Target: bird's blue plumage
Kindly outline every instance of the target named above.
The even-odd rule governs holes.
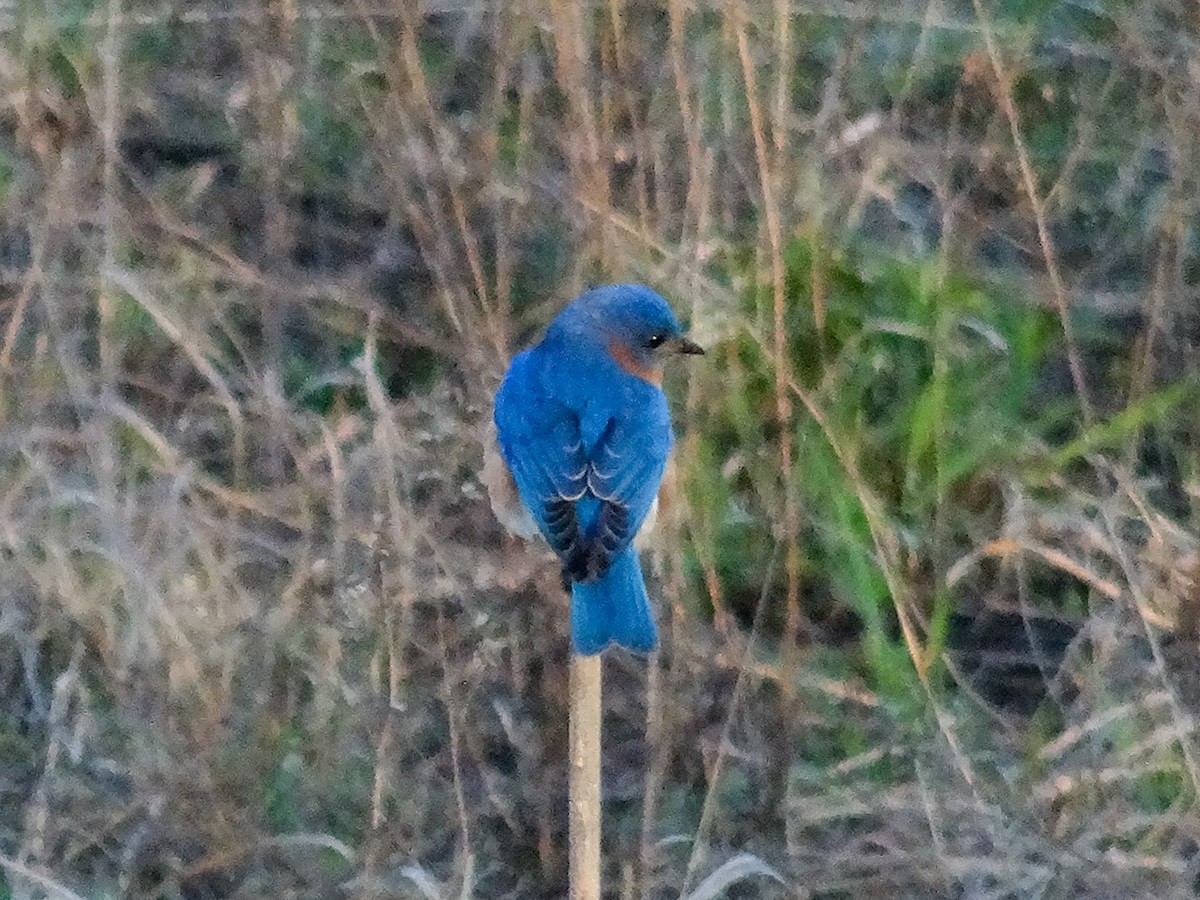
[[[686,344],[685,352],[701,352],[683,338],[679,324],[663,297],[640,285],[614,285],[587,292],[559,313],[541,342],[513,359],[496,397],[494,415],[500,453],[512,475],[522,504],[563,563],[564,579],[572,584],[572,639],[577,653],[597,653],[612,641],[643,653],[656,645],[656,630],[633,540],[655,501],[673,440],[668,407],[660,386],[662,354]]]

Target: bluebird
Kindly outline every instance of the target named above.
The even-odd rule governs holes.
[[[559,313],[539,343],[514,357],[497,393],[494,408],[495,447],[483,475],[497,517],[511,531],[529,539],[540,533],[561,560],[564,586],[571,591],[571,640],[577,654],[596,654],[612,642],[641,653],[654,649],[658,638],[633,538],[652,517],[674,436],[662,383],[664,357],[677,354],[704,354],[702,348],[686,337],[666,301],[649,288],[631,283],[598,287],[581,295]]]

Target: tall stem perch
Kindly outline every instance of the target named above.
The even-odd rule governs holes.
[[[601,803],[600,798],[601,766],[601,693],[602,679],[601,656],[597,654],[585,656],[572,653],[570,667],[570,706],[569,831],[570,861],[569,876],[571,900],[600,900]]]

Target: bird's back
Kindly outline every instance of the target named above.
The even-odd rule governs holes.
[[[572,592],[572,638],[578,653],[596,653],[612,641],[641,652],[653,649],[657,635],[633,541],[654,506],[673,439],[666,399],[660,387],[661,370],[649,353],[679,328],[663,301],[647,289],[617,286],[586,294],[561,313],[539,344],[515,357],[496,396],[494,417],[500,450],[524,506],[561,561]],[[643,333],[623,318],[648,310],[656,317],[665,312],[665,324],[659,329],[654,318]]]

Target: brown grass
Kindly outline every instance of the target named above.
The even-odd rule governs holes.
[[[787,348],[797,320],[785,254],[795,238],[829,250],[863,245],[977,272],[1059,314],[1062,379],[1046,374],[1045,403],[1076,397],[1075,437],[1195,373],[1196,10],[1172,3],[1066,4],[1061,20],[1001,4],[736,3],[333,3],[274,0],[236,4],[82,2],[0,5],[0,810],[0,897],[559,897],[566,881],[566,607],[547,553],[512,543],[492,520],[477,479],[479,430],[507,356],[588,281],[641,279],[664,290],[713,353],[672,386],[685,487],[745,335],[771,360],[769,404],[759,409],[773,477],[746,510],[776,543],[750,600],[731,591],[721,529],[679,498],[652,560],[666,640],[649,663],[615,654],[605,660],[605,885],[611,897],[1192,897],[1198,870],[1196,427],[1190,421],[1152,420],[1048,470],[999,472],[966,547],[935,536],[929,560],[861,469],[859,439],[825,415],[837,396],[803,381]],[[871,684],[848,630],[816,622],[807,606],[833,606],[804,553],[805,533],[822,520],[797,493],[797,423],[813,418],[831,445],[868,523],[902,649],[922,688],[905,704]],[[1013,610],[1027,632],[1044,616],[1072,625],[1062,660],[1046,663],[1031,717],[999,706],[934,635],[929,609],[943,590],[967,613]],[[827,286],[817,266],[801,293],[824,341]],[[752,462],[727,445],[717,466],[733,483]]]

